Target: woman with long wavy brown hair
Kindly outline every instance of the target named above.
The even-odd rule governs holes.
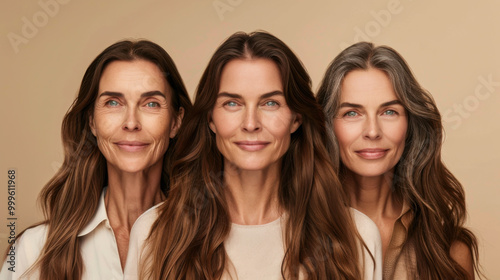
[[[324,115],[311,90],[311,81],[300,61],[281,40],[266,32],[243,33],[239,32],[232,35],[215,51],[199,83],[192,113],[186,117],[174,157],[171,176],[172,184],[166,201],[159,209],[159,216],[152,212],[139,225],[148,228],[147,220],[154,224],[144,250],[141,278],[146,279],[381,279],[380,267],[376,270],[373,257],[379,258],[380,239],[375,226],[366,216],[346,206],[346,200],[329,159],[325,145]],[[362,250],[359,234],[364,237],[366,246],[371,252]]]
[[[443,163],[441,157],[443,130],[440,113],[430,94],[419,85],[404,59],[393,48],[362,42],[348,47],[335,58],[328,68],[317,95],[326,115],[326,125],[330,140],[329,150],[343,186],[350,195],[351,206],[366,214],[377,224],[382,238],[383,252],[383,279],[473,279],[475,271],[479,273],[477,259],[479,253],[475,235],[464,227],[466,209],[463,187]]]
[[[123,41],[111,45],[96,57],[85,72],[78,95],[63,120],[62,135],[65,157],[63,165],[43,189],[39,197],[45,217],[45,221],[26,230],[15,244],[16,263],[15,272],[3,268],[2,275],[8,279],[26,278],[51,280],[56,279],[137,279],[137,262],[134,244],[129,247],[129,237],[144,229],[133,226],[143,213],[155,211],[155,206],[165,199],[169,181],[168,169],[174,138],[180,126],[184,112],[192,107],[184,85],[173,61],[164,49],[153,42],[142,40],[137,42]]]

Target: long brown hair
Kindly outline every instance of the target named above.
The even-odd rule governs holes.
[[[419,279],[467,279],[467,272],[449,256],[452,243],[458,241],[465,243],[470,249],[473,256],[474,269],[479,275],[478,262],[478,248],[476,239],[473,233],[463,227],[466,216],[465,196],[462,185],[444,165],[441,158],[441,150],[443,138],[443,130],[441,116],[431,95],[419,85],[403,57],[392,48],[385,46],[375,46],[371,43],[361,42],[353,45],[341,52],[329,66],[319,89],[317,97],[325,112],[327,130],[330,140],[329,149],[332,159],[342,181],[345,176],[345,167],[341,162],[338,143],[333,128],[333,121],[339,111],[342,82],[348,73],[355,70],[374,68],[384,71],[391,81],[397,96],[408,114],[408,127],[403,154],[395,168],[393,179],[393,189],[399,197],[410,204],[414,217],[409,230],[406,246],[411,245],[416,255],[416,271],[408,271]]]
[[[80,241],[77,235],[84,226],[90,221],[97,209],[100,196],[103,188],[107,183],[107,173],[106,160],[98,148],[95,136],[91,132],[89,124],[89,118],[93,113],[94,103],[98,94],[99,82],[102,74],[107,65],[114,61],[130,61],[138,59],[149,61],[157,65],[164,75],[172,91],[171,95],[174,114],[178,113],[181,106],[188,114],[192,105],[182,80],[173,61],[164,49],[150,41],[143,40],[135,42],[127,41],[120,41],[110,46],[97,56],[85,72],[77,97],[66,114],[62,124],[62,139],[65,157],[62,166],[49,182],[45,185],[40,194],[39,198],[45,218],[44,224],[48,226],[47,240],[36,263],[30,270],[38,269],[40,273],[40,279],[80,279],[85,266],[80,253]],[[175,145],[172,138],[164,158],[161,185],[162,191],[167,192],[169,181],[168,169],[170,157]]]
[[[325,145],[324,115],[311,90],[311,82],[308,74],[297,57],[282,41],[270,34],[263,32],[244,33],[238,32],[229,37],[215,52],[200,80],[192,113],[184,121],[184,130],[179,136],[179,145],[175,151],[171,177],[171,188],[167,200],[161,207],[159,217],[154,224],[147,245],[148,251],[141,277],[148,279],[218,279],[223,275],[227,261],[224,245],[224,241],[228,236],[231,226],[224,190],[223,158],[215,143],[215,134],[209,129],[209,115],[216,101],[223,67],[231,60],[261,58],[272,60],[280,70],[286,102],[292,111],[302,115],[302,125],[291,136],[291,145],[282,160],[279,191],[280,204],[289,215],[285,227],[285,255],[280,272],[285,279],[298,279],[299,269],[310,279],[362,279],[358,265],[359,247],[358,235],[346,204],[346,197],[331,165]]]

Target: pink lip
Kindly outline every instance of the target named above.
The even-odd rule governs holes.
[[[372,159],[379,159],[385,156],[389,149],[361,149],[363,150],[358,150],[354,152],[364,159],[374,160]]]
[[[120,141],[114,143],[121,149],[130,152],[134,152],[139,151],[143,149],[147,146],[150,144],[148,144],[143,142],[135,141]]]
[[[260,141],[237,141],[239,142],[234,142],[237,146],[243,150],[248,151],[258,151],[264,149],[269,143],[270,142]]]

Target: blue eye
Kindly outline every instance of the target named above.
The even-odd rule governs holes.
[[[265,106],[274,107],[272,106],[276,106],[279,104],[275,101],[267,101],[266,103],[265,101]]]
[[[353,111],[348,111],[350,112],[347,112],[343,115],[349,117],[354,117],[358,115],[359,114]]]
[[[111,100],[107,102],[107,106],[108,105],[112,107],[115,107],[119,105],[119,103],[115,100]]]
[[[148,102],[146,105],[146,106],[151,108],[158,107],[159,107],[159,104],[156,102]]]
[[[396,111],[392,110],[387,110],[383,113],[386,115],[395,115],[396,113]]]
[[[230,101],[225,104],[226,106],[233,107],[237,106],[237,103],[233,101]]]

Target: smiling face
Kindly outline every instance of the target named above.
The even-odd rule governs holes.
[[[300,125],[300,116],[292,112],[287,105],[283,91],[283,87],[279,69],[273,61],[266,59],[234,59],[226,64],[221,74],[220,88],[217,99],[212,112],[210,123],[210,128],[216,135],[217,147],[225,159],[225,163],[230,164],[241,170],[263,170],[280,164],[282,157],[289,148],[291,135]]]
[[[182,116],[182,110],[177,118],[172,107],[171,96],[171,91],[168,83],[157,66],[149,61],[141,60],[131,61],[113,61],[104,70],[100,80],[98,94],[94,107],[94,112],[90,122],[92,133],[96,136],[99,149],[107,160],[108,167],[118,171],[131,173],[140,172],[155,165],[162,164],[162,160],[169,144],[169,137],[174,137],[180,124]]]
[[[355,70],[347,74],[343,81],[341,89],[340,107],[333,123],[334,131],[338,141],[342,163],[357,176],[368,177],[380,176],[392,170],[401,157],[405,146],[405,139],[408,123],[406,112],[399,100],[387,75],[381,70],[370,68],[366,70]]]

